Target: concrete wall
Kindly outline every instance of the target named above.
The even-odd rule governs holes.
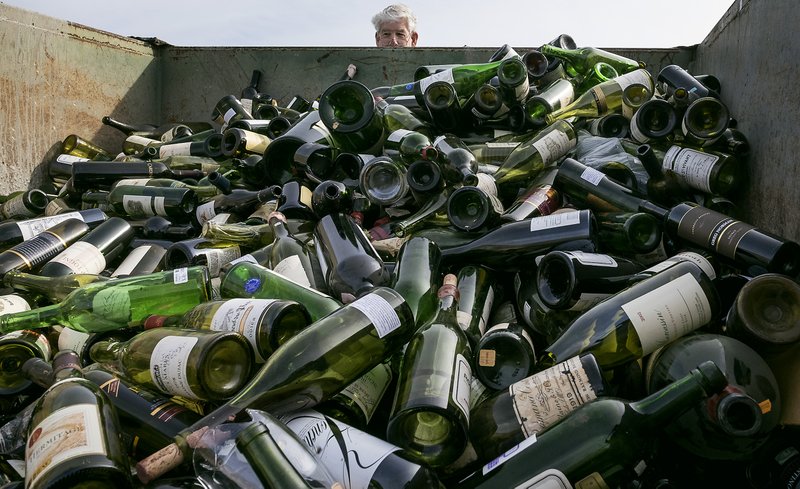
[[[753,149],[750,161],[750,184],[738,199],[744,218],[780,236],[800,241],[800,144],[800,107],[797,84],[800,79],[800,35],[797,30],[797,23],[800,18],[800,3],[796,0],[737,0],[697,49],[696,58],[690,69],[695,73],[713,73],[721,80],[723,101],[729,106],[732,116],[738,120],[739,127],[748,138]]]

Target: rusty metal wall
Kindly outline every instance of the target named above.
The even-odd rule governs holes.
[[[96,30],[9,6],[0,4],[0,124],[0,194],[27,188],[41,181],[46,162],[57,155],[60,142],[72,132],[111,150],[118,149],[122,138],[120,132],[103,126],[100,121],[103,115],[112,115],[130,121],[160,120],[160,81],[157,58],[152,47],[147,43]]]
[[[800,167],[797,160],[800,153],[800,105],[798,98],[797,82],[800,78],[800,36],[796,25],[800,17],[800,3],[796,0],[739,0],[734,3],[716,26],[698,47],[696,59],[692,66],[693,73],[713,73],[721,80],[723,101],[729,106],[732,116],[738,120],[739,126],[751,143],[750,182],[738,200],[745,219],[783,237],[800,241]]]

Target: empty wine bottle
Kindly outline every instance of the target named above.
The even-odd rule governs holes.
[[[391,206],[403,200],[407,195],[409,190],[406,166],[400,161],[387,156],[379,156],[369,160],[362,169],[359,178],[359,187],[362,193],[374,204],[382,206]]]
[[[562,199],[561,193],[553,186],[557,168],[552,168],[547,170],[534,179],[527,189],[520,193],[518,195],[512,204],[506,208],[505,212],[500,217],[501,221],[508,222],[520,221],[527,218],[539,217],[550,214],[562,206]]]
[[[483,461],[493,459],[527,439],[543,432],[582,405],[606,394],[608,389],[593,355],[588,354],[574,357],[519,381],[493,394],[473,409],[469,438]]]
[[[671,170],[686,186],[699,191],[723,196],[730,195],[738,189],[746,180],[746,168],[740,160],[734,156],[710,150],[699,150],[679,145],[673,145],[662,155],[662,165],[665,170]]]
[[[475,374],[487,387],[497,390],[501,390],[526,377],[533,371],[536,360],[534,345],[530,335],[523,325],[514,318],[509,322],[498,323],[489,328],[476,344],[474,360]]]
[[[447,182],[454,183],[460,183],[464,185],[477,185],[477,177],[475,173],[477,170],[477,161],[469,149],[460,138],[452,134],[446,134],[436,138],[433,145],[438,153],[442,174]]]
[[[290,233],[287,227],[286,217],[281,213],[276,211],[270,214],[268,218],[274,238],[270,251],[269,267],[276,272],[281,274],[294,281],[321,291],[326,291],[326,286],[322,271],[313,250]]]
[[[445,81],[435,81],[428,86],[423,93],[424,106],[427,110],[434,125],[442,131],[451,132],[459,131],[468,126],[467,120],[455,89],[451,84]]]
[[[162,271],[164,267],[164,260],[167,251],[164,247],[154,244],[144,244],[133,248],[112,272],[111,278],[124,278],[134,276],[146,275],[157,272]]]
[[[47,195],[41,190],[37,189],[29,189],[31,190],[17,192],[10,194],[4,202],[0,206],[0,214],[5,219],[22,219],[35,217],[41,214],[44,210],[48,203]]]
[[[497,195],[497,189],[492,177],[485,174],[480,174],[478,186],[463,186],[450,193],[447,202],[447,215],[450,222],[455,228],[464,231],[474,231],[483,228],[494,228],[500,221],[500,216],[504,211],[503,206]]]
[[[53,226],[68,219],[78,219],[85,222],[91,229],[108,219],[107,215],[99,209],[87,209],[84,210],[59,214],[55,216],[42,217],[20,221],[12,221],[0,223],[0,249],[6,249],[18,243],[20,243],[33,237]]]
[[[112,262],[123,252],[127,250],[128,245],[133,236],[133,229],[127,221],[117,217],[112,217],[85,235],[49,261],[38,271],[40,275],[51,277],[72,274],[100,274],[106,267],[107,263]]]
[[[28,271],[38,271],[41,265],[56,256],[88,232],[89,227],[83,220],[71,218],[60,222],[52,226],[35,236],[4,251],[0,252],[0,275],[4,274],[11,270]]]
[[[473,349],[480,338],[484,335],[495,300],[499,300],[500,294],[497,282],[497,275],[488,269],[479,265],[467,265],[460,268],[457,273],[457,283],[459,294],[458,309],[456,313],[457,322],[466,335]]]
[[[185,178],[202,178],[205,173],[199,170],[186,170],[172,169],[163,162],[150,161],[148,162],[75,162],[72,166],[72,184],[76,192],[81,192],[93,189],[107,190],[119,180],[126,178],[166,178],[179,180]]]
[[[384,130],[382,118],[380,112],[375,110],[375,102],[371,90],[361,83],[353,80],[342,80],[330,85],[322,95],[319,102],[319,113],[321,122],[330,130],[337,147],[344,150],[368,153],[372,153],[377,145],[381,144],[384,137]]]
[[[396,259],[396,264],[392,273],[390,282],[393,289],[403,296],[411,309],[417,327],[427,323],[436,312],[437,300],[436,295],[439,285],[439,271],[441,259],[441,252],[435,242],[423,237],[413,237],[402,245]]]
[[[688,97],[692,100],[704,97],[714,97],[719,98],[719,93],[711,90],[681,66],[671,64],[662,68],[657,77],[660,91],[665,94],[665,98],[670,98],[677,90],[681,90],[685,91]]]
[[[458,294],[455,275],[450,274],[444,277],[443,284],[438,293],[440,307],[435,317],[420,328],[411,339],[404,355],[395,398],[387,430],[387,441],[403,448],[415,458],[433,467],[444,466],[456,460],[466,446],[468,436],[470,385],[472,374],[470,365],[471,349],[465,334],[457,323],[456,316]]]
[[[332,137],[329,130],[321,121],[319,111],[311,111],[305,113],[287,130],[273,139],[264,152],[263,157],[258,164],[256,171],[248,174],[249,179],[253,185],[264,183],[282,185],[293,178],[302,176],[293,162],[295,153],[299,147],[308,142],[313,142],[329,146],[334,146]]]
[[[42,295],[52,302],[59,302],[76,289],[93,282],[109,280],[102,275],[84,274],[73,274],[56,277],[46,277],[39,275],[12,270],[4,275],[3,280],[4,285],[18,290]],[[2,296],[3,308],[0,313],[5,314],[12,312],[26,311],[31,309],[22,298],[15,296]]]
[[[387,361],[378,365],[354,381],[330,399],[321,403],[316,409],[326,415],[360,429],[367,429],[369,423],[381,404],[382,400],[393,380],[392,368]]]
[[[32,381],[24,375],[21,367],[28,359],[39,358],[44,361],[49,362],[53,353],[53,349],[43,332],[27,330],[6,333],[0,336],[0,354],[4,360],[0,366],[0,395],[9,396],[19,393],[31,387]]]
[[[222,126],[223,129],[233,122],[240,119],[251,119],[253,118],[249,111],[245,108],[240,100],[233,95],[226,95],[217,102],[211,114],[211,119],[218,124]]]
[[[59,380],[43,394],[32,414],[26,447],[26,488],[74,487],[88,485],[127,488],[133,487],[128,460],[120,439],[121,432],[116,412],[105,393],[97,386],[84,378],[72,352],[66,351],[57,354],[54,360],[55,378]],[[68,445],[56,442],[68,436]]]
[[[63,141],[61,145],[61,153],[97,161],[109,161],[114,158],[110,153],[97,145],[75,134],[69,134]]]
[[[556,57],[564,62],[567,73],[573,77],[585,74],[595,65],[599,62],[603,62],[611,65],[618,73],[623,74],[633,71],[641,67],[640,63],[628,58],[600,49],[591,47],[587,47],[574,49],[564,49],[551,44],[545,44],[540,47],[539,51],[549,57]]]
[[[641,105],[630,120],[630,135],[632,139],[640,143],[645,143],[653,139],[661,139],[666,137],[673,133],[677,125],[677,115],[674,106],[663,99],[654,98],[647,101]]]

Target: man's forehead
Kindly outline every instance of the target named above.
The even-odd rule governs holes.
[[[407,22],[401,21],[386,21],[380,24],[380,31],[389,31],[408,30]]]

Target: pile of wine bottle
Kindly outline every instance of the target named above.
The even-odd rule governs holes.
[[[735,487],[761,489],[800,487],[800,245],[741,220],[734,197],[747,183],[749,145],[725,103],[720,79],[671,64],[654,73],[637,61],[593,47],[578,48],[568,34],[554,40],[522,54],[505,44],[486,63],[421,66],[400,86],[368,87],[356,80],[353,68],[316,98],[279,101],[261,91],[258,69],[240,95],[227,94],[211,109],[209,120],[133,125],[105,117],[102,122],[126,134],[121,148],[103,148],[76,134],[66,136],[42,186],[0,198],[0,487],[83,488],[600,488]]]

